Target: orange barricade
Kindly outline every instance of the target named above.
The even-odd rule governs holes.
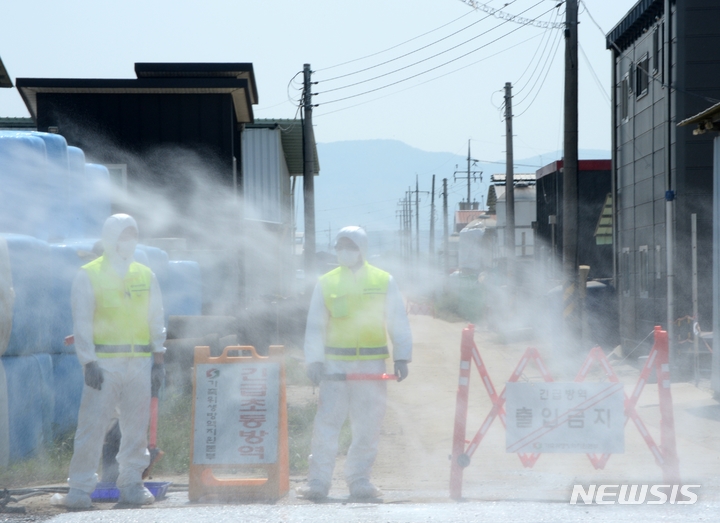
[[[258,356],[254,348],[249,346],[228,346],[219,357],[210,357],[210,347],[196,347],[194,356],[193,405],[192,411],[193,427],[191,442],[189,485],[189,501],[212,499],[224,501],[276,501],[289,491],[289,462],[283,346],[270,346],[269,357]],[[235,351],[241,356],[230,356]]]
[[[456,402],[456,411],[451,462],[450,495],[451,499],[461,499],[463,471],[469,464],[474,453],[496,417],[505,425],[505,387],[498,395],[474,341],[474,325],[469,325],[463,330],[461,344],[460,373]],[[669,354],[667,333],[655,326],[655,342],[632,394],[629,398],[625,394],[625,424],[631,418],[663,472],[664,481],[673,484],[680,484],[679,465],[676,447],[669,369]],[[472,441],[466,441],[466,430],[471,362],[475,364],[492,404],[491,409]],[[661,446],[657,445],[639,416],[635,408],[640,395],[653,369],[657,372],[660,410],[661,414]],[[601,348],[597,347],[590,351],[574,382],[583,382],[593,364],[601,365],[609,381],[615,383],[620,382]],[[517,382],[530,360],[534,361],[540,371],[545,382],[554,381],[537,350],[533,348],[528,348],[507,382]],[[595,469],[602,469],[608,461],[610,454],[587,454]],[[539,457],[539,453],[517,453],[524,467],[532,467]]]

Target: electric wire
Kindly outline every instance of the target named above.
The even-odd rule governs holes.
[[[523,73],[517,79],[513,84],[514,88],[514,95],[518,95],[523,92],[525,88],[529,85],[537,70],[552,40],[552,38],[556,33],[550,29],[547,29],[543,34],[542,42],[536,48],[534,53]],[[520,83],[523,78],[533,64],[534,64],[534,68],[527,81],[519,87],[515,89]],[[555,12],[555,18],[559,17],[559,13]],[[540,56],[537,60],[536,58],[540,51]]]
[[[554,60],[558,53],[557,51],[561,40],[558,39],[556,46],[555,51],[551,53],[551,60],[548,66],[545,71],[545,75],[539,88],[535,91],[535,95],[526,108],[521,112],[514,116],[520,117],[532,107],[537,97],[540,93],[551,70]],[[526,97],[521,100],[518,104],[518,108],[525,101],[532,91],[531,90]]]
[[[491,56],[487,56],[475,61],[457,68],[453,70],[432,78],[397,91],[380,96],[375,98],[337,109],[319,114],[317,117],[321,117],[363,105],[391,96],[401,93],[406,91],[446,77],[457,72],[468,68],[510,50],[538,37],[539,35],[535,35],[520,42],[495,53]]]
[[[440,52],[389,72],[378,75],[368,79],[363,80],[346,85],[325,90],[317,94],[323,94],[349,88],[379,79],[391,75],[420,64],[456,49],[493,31],[501,27],[509,21],[505,21],[467,40]],[[453,62],[484,47],[483,46],[441,65],[445,65]],[[542,0],[524,11],[523,12],[527,11],[541,4]],[[488,15],[483,20],[489,17]],[[509,34],[515,31],[511,31]]]
[[[436,28],[402,42],[386,49],[361,57],[330,66],[315,70],[315,72],[319,72],[329,70],[379,55],[402,46],[413,41],[439,30],[471,14],[472,10],[453,20]]]
[[[525,96],[514,104],[517,108],[521,107],[524,102],[535,92],[535,95],[531,103],[532,104],[541,90],[550,71],[555,58],[557,55],[561,39],[562,33],[556,33],[555,38],[548,52],[544,57],[544,62],[530,89],[525,95]],[[536,86],[542,77],[542,82],[539,89],[536,90]]]
[[[499,37],[492,41],[448,61],[410,76],[382,86],[359,93],[340,98],[319,104],[317,105],[326,105],[331,103],[335,103],[349,99],[355,98],[361,96],[402,83],[428,73],[457,61],[495,43],[519,30],[525,26],[518,26],[518,27]],[[498,27],[508,22],[502,22]]]
[[[497,18],[524,25],[531,25],[542,28],[552,28],[563,29],[566,25],[563,23],[559,23],[539,22],[538,19],[527,19],[523,18],[518,15],[513,15],[505,13],[499,9],[491,8],[486,4],[473,0],[459,0],[462,2],[474,8],[474,9],[486,12]],[[561,0],[556,7],[563,3]]]
[[[416,53],[450,38],[482,22],[491,16],[488,15],[452,33],[430,43],[404,54],[377,64],[352,72],[326,79],[318,80],[322,82],[328,82],[354,75],[376,68],[401,59]],[[458,45],[463,45],[482,35],[480,35]],[[513,0],[509,3],[513,3],[518,0]]]
[[[611,105],[611,101],[610,97],[602,86],[602,84],[597,75],[592,65],[591,61],[590,61],[581,45],[578,42],[578,47],[588,66],[591,72],[593,78],[599,90],[600,90],[609,106]]]

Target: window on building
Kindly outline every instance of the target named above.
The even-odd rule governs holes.
[[[659,25],[659,40],[661,44],[660,53],[659,64],[659,68],[661,79],[662,84],[664,85],[665,78],[664,77],[664,70],[665,52],[664,29],[664,22]]]
[[[640,298],[648,298],[649,294],[650,280],[650,270],[648,246],[644,245],[639,247],[638,258],[638,268],[637,272],[638,276],[638,292]]]
[[[595,233],[595,237],[596,245],[612,245],[613,239],[612,193],[608,193],[596,226]]]
[[[655,278],[659,280],[662,276],[661,271],[661,267],[660,260],[662,259],[661,255],[662,253],[662,249],[660,245],[656,245],[655,248]]]
[[[649,58],[646,53],[641,60],[637,64],[635,71],[635,85],[636,97],[640,97],[648,93],[648,84],[649,78],[648,74]]]
[[[652,49],[653,74],[657,74],[659,72],[660,62],[660,40],[659,42],[660,34],[660,26],[657,26],[653,32]]]
[[[621,121],[627,121],[629,113],[629,100],[630,94],[629,79],[627,75],[623,79],[621,85],[620,101],[620,105]]]
[[[621,291],[623,296],[629,297],[630,293],[630,248],[623,248],[620,255],[620,285]]]

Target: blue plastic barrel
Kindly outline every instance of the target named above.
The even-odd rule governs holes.
[[[170,261],[165,276],[159,280],[163,297],[163,303],[166,317],[172,315],[202,315],[202,283],[200,265],[195,261]]]
[[[74,345],[66,346],[64,342],[65,337],[73,333],[72,315],[70,299],[72,284],[80,268],[85,264],[93,260],[96,256],[92,251],[95,240],[86,240],[60,244],[49,244],[49,260],[51,284],[50,289],[50,299],[53,311],[50,332],[50,353],[75,353]]]
[[[68,164],[68,178],[67,199],[65,205],[67,216],[67,229],[64,238],[69,239],[85,238],[86,212],[86,201],[89,197],[88,190],[89,189],[85,169],[85,156],[82,149],[71,146],[67,146]]]
[[[52,354],[53,368],[53,390],[54,404],[53,427],[53,437],[58,438],[77,428],[78,415],[84,382],[84,375],[83,370],[75,354]]]
[[[37,354],[28,356],[4,356],[0,358],[5,371],[7,386],[8,411],[9,451],[10,463],[35,455],[45,442],[49,443],[52,438],[52,421],[54,413],[53,398],[53,375],[52,360],[49,354]]]
[[[45,142],[40,138],[27,133],[20,133],[13,131],[0,131],[0,232],[23,234],[35,236],[44,236],[47,222],[47,206],[48,192],[46,184],[47,174],[47,159]]]
[[[54,310],[57,305],[52,302],[51,291],[50,249],[46,242],[29,236],[10,234],[0,234],[7,242],[11,273],[15,295],[13,311],[12,330],[5,355],[16,356],[50,351],[50,328]]]
[[[102,227],[105,221],[111,214],[111,189],[110,176],[107,167],[97,164],[85,164],[85,179],[86,187],[84,201],[83,200],[85,221],[83,232],[84,238],[92,238],[101,236]]]
[[[45,231],[43,235],[38,235],[39,238],[54,241],[62,240],[68,237],[69,229],[69,209],[68,205],[69,197],[69,167],[67,142],[63,136],[52,133],[32,132],[31,135],[42,139],[45,143],[47,155],[48,169],[46,178],[47,198],[47,211],[45,215]]]
[[[164,278],[168,268],[169,257],[166,251],[155,247],[139,244],[136,250],[142,250],[147,256],[147,261],[146,265],[151,269],[158,279]],[[141,263],[145,263],[140,260],[136,253],[136,260]]]

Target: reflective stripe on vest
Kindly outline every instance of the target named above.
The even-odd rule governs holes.
[[[93,343],[100,348],[96,351],[98,358],[129,357],[149,357],[150,333],[148,318],[149,298],[152,279],[152,272],[148,267],[136,262],[131,263],[125,277],[121,278],[110,265],[106,258],[103,256],[83,266],[91,281],[95,298],[95,308],[93,326]],[[113,347],[119,350],[105,351],[103,347]],[[123,346],[128,348],[121,352]]]
[[[365,262],[363,267],[355,273],[347,267],[339,267],[321,277],[320,282],[326,307],[329,313],[325,339],[325,357],[330,360],[360,360],[383,359],[389,357],[386,330],[386,298],[389,279],[389,274]]]

